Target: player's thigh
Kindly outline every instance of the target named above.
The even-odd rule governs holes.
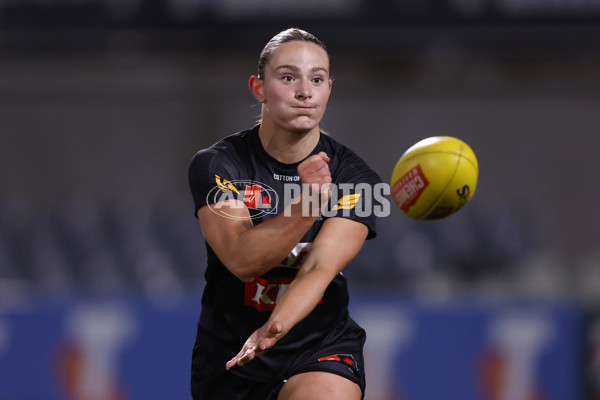
[[[360,400],[362,395],[359,385],[339,375],[331,373],[318,371],[311,371],[292,376],[283,386],[279,393],[278,400],[304,400],[308,399],[315,400]]]

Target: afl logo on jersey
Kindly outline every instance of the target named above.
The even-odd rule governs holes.
[[[234,203],[242,207],[241,203],[251,210],[249,219],[253,219],[260,218],[268,214],[276,213],[278,201],[278,196],[275,190],[266,184],[249,180],[235,180],[231,181],[222,178],[218,175],[215,175],[215,180],[216,186],[211,189],[207,196],[206,203],[212,211],[218,214],[229,218],[240,219],[246,218],[231,214],[222,208],[224,201],[231,200],[240,200]]]

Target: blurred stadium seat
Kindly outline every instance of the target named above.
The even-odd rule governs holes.
[[[168,203],[159,203],[131,195],[115,203],[100,204],[89,196],[75,195],[53,211],[35,212],[26,200],[11,197],[1,204],[0,280],[21,282],[32,290],[47,294],[74,293],[137,293],[144,296],[159,297],[200,290],[203,284],[206,251],[200,227],[192,214],[190,205],[185,200]],[[521,216],[518,210],[508,205],[499,206],[491,212],[474,203],[448,219],[434,222],[420,222],[409,219],[394,209],[389,217],[378,219],[378,240],[368,241],[358,256],[344,272],[352,284],[365,288],[410,288],[426,277],[445,275],[455,280],[476,283],[487,278],[506,276],[518,269],[534,250],[534,237],[531,222]]]

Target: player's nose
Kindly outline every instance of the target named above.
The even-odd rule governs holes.
[[[297,87],[296,96],[299,99],[305,100],[306,99],[310,99],[312,96],[311,88],[309,83],[308,80],[304,79],[300,80]]]

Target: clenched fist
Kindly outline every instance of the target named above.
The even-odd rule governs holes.
[[[309,157],[298,166],[298,173],[303,184],[303,189],[304,191],[308,190],[309,196],[314,196],[317,192],[319,195],[319,202],[321,206],[328,201],[331,193],[329,189],[329,185],[332,181],[331,174],[328,165],[330,159],[325,152],[319,152],[321,153]]]

